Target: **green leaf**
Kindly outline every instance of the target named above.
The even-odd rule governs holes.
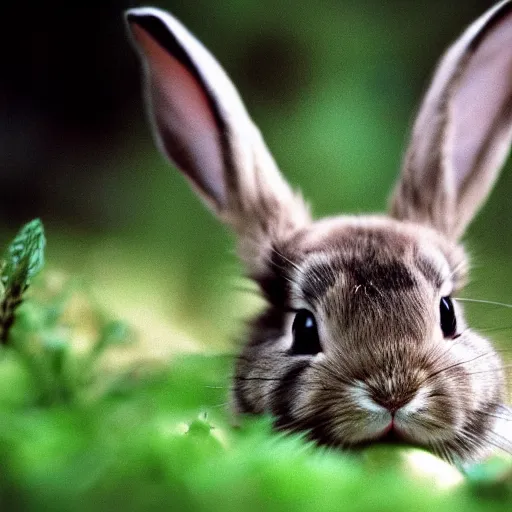
[[[39,219],[35,219],[24,226],[19,232],[7,249],[3,260],[0,264],[0,342],[6,343],[10,329],[14,321],[14,313],[23,300],[23,295],[29,285],[32,278],[40,271],[44,264],[44,251],[46,242],[42,223]]]
[[[4,262],[1,279],[4,289],[15,286],[24,289],[29,285],[31,279],[41,270],[44,265],[44,253],[46,242],[43,225],[40,219],[36,219],[23,226],[9,246],[4,256]]]

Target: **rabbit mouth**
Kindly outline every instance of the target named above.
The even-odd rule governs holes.
[[[390,425],[390,427],[383,432],[380,436],[370,440],[359,442],[350,448],[356,451],[362,450],[375,445],[394,445],[402,447],[429,449],[427,445],[421,443],[404,434],[404,433]]]
[[[393,415],[391,420],[388,426],[375,438],[374,442],[381,443],[406,444],[417,446],[424,446],[421,442],[417,440],[401,427],[397,423],[395,416]]]
[[[373,441],[374,443],[395,444],[401,444],[418,445],[418,443],[411,440],[411,438],[406,435],[391,424],[390,426],[383,434]]]
[[[358,452],[370,447],[378,445],[393,445],[405,448],[418,448],[432,452],[432,448],[428,442],[423,442],[411,433],[398,426],[396,421],[391,420],[388,425],[373,434],[369,434],[366,438],[355,441],[350,441],[346,439],[341,439],[330,431],[313,426],[310,429],[306,428],[309,432],[309,438],[320,445],[332,447],[337,447],[346,450]],[[303,430],[299,426],[298,430]]]
[[[373,436],[365,440],[357,442],[351,445],[349,449],[361,450],[376,445],[395,445],[405,447],[409,447],[420,448],[429,450],[429,446],[415,438],[397,425],[397,423],[393,417],[389,423],[389,425]]]

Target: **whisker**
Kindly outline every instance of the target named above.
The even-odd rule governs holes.
[[[474,446],[484,446],[484,444],[488,444],[494,447],[504,451],[509,454],[512,454],[512,442],[494,432],[488,432],[484,439],[483,439],[475,433],[470,431],[466,429],[462,429],[461,433],[466,440],[472,441]],[[490,438],[494,435],[494,439]]]
[[[239,353],[221,352],[219,353],[212,353],[212,355],[216,358],[226,358],[235,359],[239,357]]]
[[[507,370],[512,369],[512,365],[506,365],[499,368],[495,368],[484,370],[477,371],[468,373],[467,375],[471,375],[482,374],[487,373],[498,372],[501,370]]]
[[[220,408],[224,408],[229,406],[230,404],[230,402],[226,402],[219,404],[209,405],[208,408],[216,408],[214,409]]]
[[[427,377],[424,379],[423,383],[427,381],[435,376],[454,368],[464,365],[484,357],[494,355],[494,354],[493,350],[489,352],[485,353],[468,360],[460,362],[455,363],[441,369],[431,374]]]
[[[453,346],[460,342],[462,338],[459,335],[459,337],[455,339],[453,343],[449,344],[447,348],[440,353],[434,360],[430,361],[431,360],[428,361],[430,365],[435,366],[439,360],[440,360],[446,355],[452,351]],[[433,355],[438,351],[436,349],[440,348],[440,345],[436,345],[435,349],[434,349],[428,354],[428,358],[429,357]],[[461,334],[463,334],[468,329],[465,329]]]
[[[484,333],[491,332],[500,332],[508,330],[512,330],[512,325],[503,327],[499,327],[479,328],[474,330],[477,330],[479,332],[486,332]]]
[[[271,246],[271,251],[293,267],[296,270],[304,275],[303,271],[300,267],[300,266],[288,258],[282,253],[274,246]],[[282,271],[283,270],[285,269],[281,267]]]
[[[233,290],[240,292],[246,293],[260,297],[262,297],[262,296],[258,289],[250,286],[248,285],[240,285],[238,284],[233,286]]]
[[[502,451],[508,454],[508,455],[512,455],[512,443],[509,442],[504,438],[500,436],[499,435],[497,440],[493,440],[488,437],[486,439],[486,443],[497,449]]]
[[[429,446],[433,453],[439,458],[444,461],[449,462],[447,459],[446,455],[446,451],[441,447],[441,445],[436,442],[430,442]]]
[[[284,266],[279,264],[269,256],[268,259],[270,265],[274,267],[283,272],[282,277],[290,283],[297,285],[298,283],[291,278],[289,274],[289,269]],[[301,267],[294,262],[287,258],[287,257],[274,247],[271,247],[271,251],[286,262],[302,276],[305,276],[306,274]]]
[[[509,407],[501,403],[495,403],[491,402],[490,401],[489,406],[494,407],[496,412],[502,412],[508,416],[508,417],[512,418],[512,408]]]
[[[505,417],[506,416],[501,416],[497,414],[485,412],[482,411],[480,414],[490,417],[508,422],[512,422],[512,415]]]
[[[512,440],[505,437],[494,431],[488,432],[488,436],[492,436],[496,441],[496,443],[500,443],[498,447],[503,450],[507,451],[510,454],[512,454]]]
[[[487,438],[483,438],[468,430],[465,428],[459,432],[460,441],[468,443],[470,448],[481,447],[486,443],[495,446],[490,443]]]
[[[250,377],[238,376],[234,376],[233,379],[241,381],[269,381],[273,382],[280,381],[284,382],[283,380],[279,378],[265,377]]]
[[[455,300],[465,302],[478,303],[480,304],[493,305],[512,309],[512,304],[508,304],[500,302],[476,299],[464,298],[456,297]]]
[[[496,439],[498,439],[502,441],[506,444],[510,446],[512,449],[512,439],[507,436],[501,435],[498,431],[492,430],[491,430],[486,433],[492,436]]]
[[[242,354],[239,354],[235,356],[236,360],[239,360],[247,362],[251,362],[255,360],[255,358],[250,358]]]
[[[442,457],[441,458],[445,461],[453,465],[455,465],[455,463],[453,455],[448,449],[448,448],[440,443],[438,444],[439,448],[441,452]]]

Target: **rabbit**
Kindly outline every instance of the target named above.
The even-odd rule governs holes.
[[[212,55],[178,20],[164,10],[148,7],[129,9],[125,16],[128,34],[142,62],[148,116],[159,149],[175,164],[213,213],[236,234],[238,255],[266,301],[266,308],[250,325],[247,339],[234,367],[231,406],[236,415],[272,415],[276,429],[301,433],[321,445],[355,450],[368,444],[391,441],[421,447],[456,465],[482,460],[500,449],[512,454],[512,410],[506,405],[505,366],[491,343],[467,326],[460,303],[452,297],[467,281],[469,263],[460,239],[490,191],[507,156],[512,138],[512,0],[498,3],[473,23],[443,56],[419,110],[387,215],[342,216],[313,220],[307,203],[284,179],[230,79]]]

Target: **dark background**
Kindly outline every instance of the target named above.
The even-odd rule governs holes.
[[[189,190],[179,174],[170,168],[155,150],[143,115],[138,62],[123,33],[122,10],[137,3],[116,1],[88,2],[82,6],[72,2],[41,2],[33,7],[18,1],[2,6],[0,97],[0,234],[5,243],[24,221],[41,216],[48,233],[48,260],[50,269],[81,277],[107,311],[155,331],[154,339],[184,347],[192,338],[214,344],[225,343],[237,330],[238,321],[255,305],[251,295],[238,292],[238,270],[229,235],[221,228]],[[491,5],[492,1],[425,1],[324,0],[315,2],[275,0],[197,0],[152,2],[173,12],[214,53],[234,80],[287,178],[311,200],[316,215],[350,212],[382,211],[396,176],[414,112],[439,56],[464,27]],[[469,297],[512,302],[511,236],[512,220],[512,176],[508,165],[491,199],[470,230],[468,247],[475,260],[474,279],[466,293]],[[502,328],[495,335],[507,338],[512,319],[507,311],[480,305],[475,313],[478,328]],[[170,328],[180,335],[165,337]]]

